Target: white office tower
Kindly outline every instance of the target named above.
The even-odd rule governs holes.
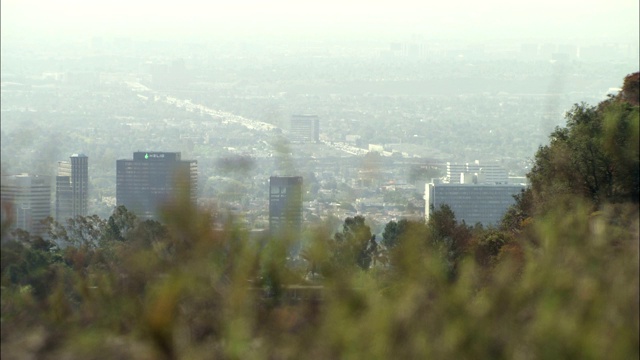
[[[458,164],[453,164],[447,161],[447,174],[446,179],[449,184],[509,184],[508,173],[502,166],[492,164],[486,165],[481,165],[477,159],[474,163]]]
[[[319,142],[319,117],[316,115],[311,115],[301,114],[299,115],[292,115],[290,121],[290,126],[291,140],[297,142]]]

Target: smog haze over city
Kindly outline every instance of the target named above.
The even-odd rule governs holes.
[[[546,143],[548,133],[564,121],[563,115],[575,102],[600,102],[638,63],[638,3],[634,1],[554,1],[516,2],[496,0],[482,2],[346,1],[307,2],[303,1],[194,1],[172,2],[117,1],[100,3],[68,0],[58,1],[2,1],[2,165],[4,174],[27,172],[54,174],[56,162],[81,151],[89,156],[93,212],[108,215],[115,192],[115,161],[139,150],[176,151],[199,162],[199,199],[207,199],[240,188],[254,195],[231,201],[259,207],[267,176],[285,171],[270,159],[278,151],[273,143],[287,142],[290,170],[305,175],[316,173],[306,182],[314,187],[314,195],[332,193],[327,202],[355,202],[351,170],[368,166],[357,158],[374,148],[397,156],[385,165],[385,180],[405,183],[422,192],[411,169],[429,164],[480,162],[502,164],[512,176],[523,176],[537,147]],[[289,143],[290,118],[297,113],[318,115],[321,142],[314,144]],[[254,158],[253,168],[246,175],[221,174],[215,164],[231,155]],[[308,159],[341,158],[340,165],[322,175],[324,164],[314,169]],[[251,121],[273,125],[275,129],[249,125]],[[203,108],[220,113],[209,117]],[[405,195],[404,203],[420,196]]]
[[[22,39],[29,37],[61,41],[82,39],[88,36],[123,36],[158,40],[169,39],[186,43],[192,41],[205,43],[218,40],[241,41],[252,39],[265,41],[264,46],[269,46],[269,41],[297,39],[301,41],[325,40],[335,42],[340,38],[348,41],[357,40],[375,43],[376,39],[401,41],[403,36],[419,34],[429,41],[461,40],[468,43],[493,41],[503,39],[525,42],[530,39],[565,42],[586,41],[598,44],[602,42],[635,42],[638,38],[638,3],[629,0],[599,1],[556,1],[546,0],[515,3],[506,0],[433,2],[399,1],[339,1],[331,0],[322,2],[279,0],[267,2],[251,0],[209,2],[190,0],[178,2],[166,1],[116,1],[89,3],[77,0],[65,0],[53,3],[41,0],[15,1],[4,1],[2,20],[3,38]]]
[[[1,358],[270,359],[533,359],[638,359],[639,311],[640,87],[639,0],[455,0],[447,1],[387,0],[185,0],[179,1],[1,0],[0,79],[2,203],[1,209]]]

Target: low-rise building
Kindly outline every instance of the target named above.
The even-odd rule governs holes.
[[[442,204],[448,205],[454,213],[458,222],[464,221],[467,225],[474,225],[480,223],[485,226],[496,225],[500,222],[509,207],[515,203],[514,195],[519,194],[525,187],[518,184],[453,184],[441,183],[437,184],[431,183],[425,185],[425,218],[428,220],[432,212],[438,210]]]

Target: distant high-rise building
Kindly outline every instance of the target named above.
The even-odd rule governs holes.
[[[46,227],[41,222],[51,215],[51,178],[48,176],[21,174],[22,175],[2,176],[1,191],[1,202],[10,204],[11,213],[10,215],[13,220],[12,228],[19,228],[27,231],[33,234],[40,234],[46,231]]]
[[[319,119],[317,115],[292,115],[291,119],[290,128],[290,132],[292,137],[291,141],[308,142],[319,142]]]
[[[466,225],[474,225],[479,222],[485,226],[498,224],[510,206],[516,202],[513,196],[520,193],[524,186],[511,184],[449,184],[445,183],[435,184],[432,183],[425,186],[425,217],[428,220],[432,211],[439,209],[442,204],[447,204],[455,214],[457,222],[465,221]]]
[[[181,160],[181,152],[134,152],[132,160],[124,159],[117,161],[116,203],[118,206],[123,205],[138,216],[146,218],[155,218],[161,205],[185,195],[194,203],[196,202],[197,188],[197,160]]]
[[[70,161],[62,161],[58,162],[58,173],[56,177],[56,208],[55,212],[57,221],[61,221],[78,216],[86,216],[88,212],[88,188],[89,184],[88,177],[88,157],[83,154],[75,154],[70,157]]]
[[[481,165],[478,171],[478,175],[477,184],[509,184],[509,178],[507,170],[502,167],[498,165]]]
[[[66,161],[60,161],[58,164],[58,173],[56,177],[55,192],[55,216],[57,221],[62,223],[67,219],[74,217],[72,210],[73,205],[73,196],[71,182],[71,164]]]
[[[480,184],[505,184],[509,183],[508,176],[508,172],[501,166],[492,164],[486,165],[480,165],[479,161],[475,161],[474,163],[458,164],[446,163],[447,167],[447,182],[451,184],[471,183]]]
[[[460,183],[460,174],[466,172],[467,170],[465,165],[463,164],[455,164],[448,162],[446,164],[446,179],[445,181],[449,183]]]
[[[299,234],[302,227],[302,190],[303,178],[299,176],[282,177],[270,176],[269,193],[269,225],[271,233],[276,233],[289,232],[293,234]]]

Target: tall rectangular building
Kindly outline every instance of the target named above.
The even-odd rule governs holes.
[[[303,178],[299,176],[280,177],[276,176],[271,176],[269,186],[269,228],[272,233],[276,233],[289,232],[295,234],[300,234],[302,226],[302,190]]]
[[[455,214],[456,219],[459,223],[464,220],[466,224],[472,226],[480,222],[483,226],[498,225],[509,207],[515,203],[514,195],[519,194],[525,187],[521,185],[507,184],[494,185],[486,184],[432,184],[425,185],[425,218],[428,220],[432,211],[439,209],[442,204],[447,204]]]
[[[455,164],[448,162],[446,164],[447,168],[447,182],[451,184],[462,184],[466,183],[487,184],[508,184],[508,172],[502,166],[491,164],[485,165],[481,165],[478,160],[473,163],[459,164]]]
[[[27,231],[33,234],[43,234],[47,229],[41,222],[51,215],[51,178],[48,176],[21,174],[22,175],[2,176],[1,191],[1,199],[2,203],[8,203],[11,210],[10,216],[13,220],[12,228],[19,228]]]
[[[290,125],[291,141],[306,142],[319,142],[319,119],[317,115],[292,115]]]
[[[145,218],[155,218],[160,207],[181,197],[187,197],[192,203],[196,203],[197,191],[197,160],[181,160],[181,152],[134,152],[132,160],[125,159],[117,160],[116,201],[117,206],[123,205],[138,216]]]
[[[88,188],[89,184],[88,175],[88,157],[83,154],[75,154],[70,157],[70,161],[62,161],[58,163],[58,173],[56,177],[56,220],[59,222],[78,216],[86,216],[88,213]]]

